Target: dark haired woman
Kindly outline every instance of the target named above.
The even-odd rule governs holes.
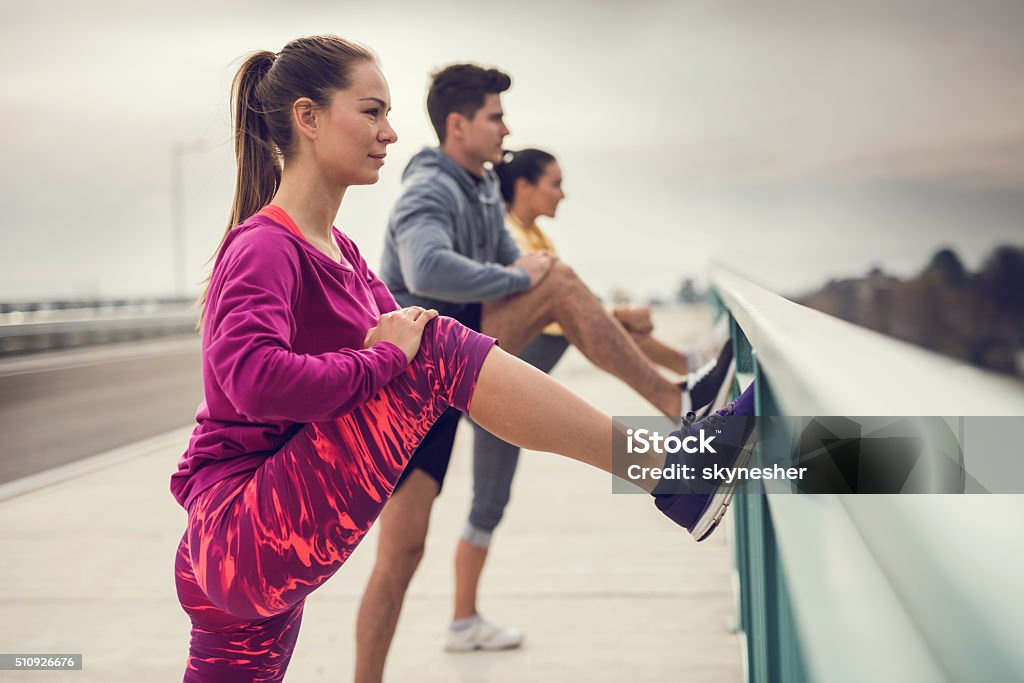
[[[539,251],[556,252],[553,242],[536,224],[537,217],[554,218],[559,204],[565,198],[562,169],[556,158],[546,151],[529,148],[507,152],[504,161],[495,167],[501,183],[501,191],[508,209],[507,226],[523,254]],[[701,366],[716,358],[725,342],[720,326],[716,326],[715,339],[710,339],[697,350],[690,352],[682,352],[656,339],[651,333],[653,329],[649,309],[642,307],[618,306],[611,311],[615,317],[630,333],[650,362],[682,375],[698,371]],[[553,323],[546,331],[550,335],[562,335],[558,325]]]
[[[281,681],[296,641],[305,598],[342,566],[378,516],[413,449],[435,419],[450,405],[469,413],[476,422],[523,447],[560,453],[610,472],[612,421],[527,364],[495,348],[491,340],[431,311],[415,308],[399,310],[387,290],[367,267],[354,243],[331,225],[349,186],[376,183],[388,146],[398,139],[387,118],[391,95],[372,52],[332,35],[293,40],[278,53],[257,52],[242,65],[233,85],[237,186],[229,228],[218,251],[204,302],[202,338],[205,401],[199,406],[196,429],[171,481],[172,492],[189,514],[175,563],[178,598],[193,622],[185,681]],[[657,506],[688,529],[707,527],[723,506],[713,494],[656,497]],[[737,412],[750,411],[746,397]]]

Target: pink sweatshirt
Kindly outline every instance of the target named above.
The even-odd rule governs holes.
[[[290,219],[279,209],[270,207],[231,230],[217,256],[207,295],[202,336],[202,370],[205,400],[199,405],[191,441],[170,481],[173,495],[187,509],[196,495],[222,478],[255,469],[307,423],[336,418],[373,397],[379,389],[403,372],[408,364],[404,352],[392,343],[381,342],[368,349],[362,348],[367,331],[376,325],[381,314],[399,308],[384,284],[370,271],[354,243],[337,229],[332,230],[342,252],[342,263],[334,262],[289,228]]]

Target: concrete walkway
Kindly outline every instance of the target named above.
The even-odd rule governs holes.
[[[453,548],[468,509],[471,473],[469,429],[462,428],[445,490],[435,507],[426,556],[411,588],[387,668],[390,682],[646,681],[743,681],[739,638],[726,630],[732,614],[731,552],[726,540],[732,523],[700,546],[656,512],[647,496],[611,495],[610,477],[548,454],[524,454],[505,522],[498,532],[483,587],[482,609],[490,619],[524,628],[528,640],[521,651],[451,655],[440,650],[451,608]],[[167,492],[167,481],[190,430],[186,428],[60,470],[0,486],[0,653],[84,653],[82,672],[0,672],[0,681],[152,682],[181,680],[189,625],[176,600],[170,566],[186,517]],[[309,599],[299,641],[288,675],[290,681],[350,681],[354,654],[354,621],[358,602],[373,562],[376,536],[373,531],[343,569]],[[652,414],[652,409],[619,382],[594,369],[575,351],[569,352],[554,376],[603,410],[615,414]],[[707,310],[691,309],[659,315],[657,322],[666,339],[685,343],[709,325]]]

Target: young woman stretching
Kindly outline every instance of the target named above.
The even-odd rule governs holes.
[[[556,452],[612,473],[612,420],[535,369],[494,347],[493,341],[427,309],[398,309],[391,295],[367,267],[354,243],[331,225],[348,186],[376,183],[387,149],[398,138],[387,120],[390,98],[387,84],[371,52],[335,36],[319,36],[291,41],[280,53],[256,52],[241,66],[233,87],[237,182],[229,229],[219,249],[204,301],[202,339],[205,400],[199,407],[196,429],[171,481],[172,492],[189,514],[174,567],[179,598],[193,625],[184,681],[280,681],[296,642],[305,598],[342,566],[378,516],[414,448],[435,419],[450,405],[468,413],[478,424],[522,448]],[[726,502],[720,493],[660,495],[657,506],[693,533],[716,525]],[[737,402],[736,413],[750,413],[749,395]]]

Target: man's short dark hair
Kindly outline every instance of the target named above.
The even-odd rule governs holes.
[[[457,112],[471,119],[483,107],[486,95],[505,93],[511,86],[511,78],[506,73],[494,68],[486,69],[477,65],[468,63],[451,65],[433,73],[427,99],[427,108],[430,119],[441,144],[445,142],[447,116],[453,112]]]

